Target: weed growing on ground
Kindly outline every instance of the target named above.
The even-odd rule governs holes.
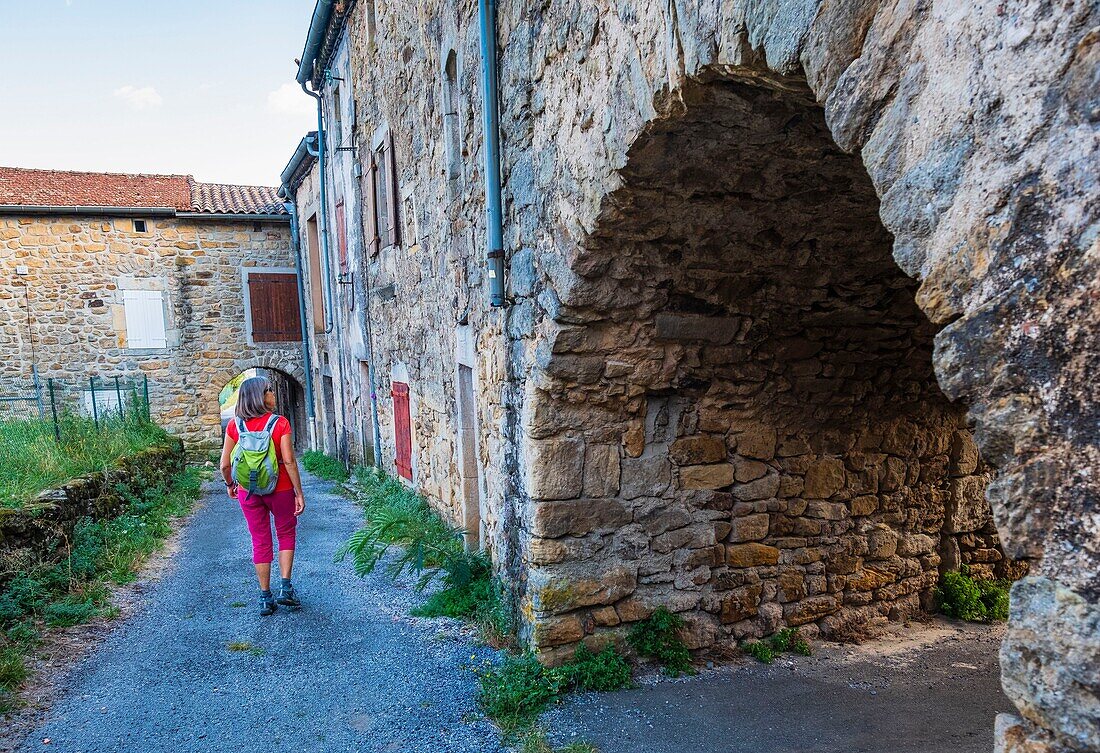
[[[228,605],[232,608],[242,608],[247,606],[246,602],[238,601],[233,602]]]
[[[339,483],[348,482],[349,474],[343,463],[339,460],[320,452],[311,450],[302,454],[302,464],[307,471],[322,479]]]
[[[627,641],[640,656],[652,658],[661,664],[667,674],[674,676],[694,673],[691,664],[691,655],[680,634],[685,624],[683,618],[660,606],[652,615],[636,624],[629,633]]]
[[[598,748],[590,743],[582,742],[572,743],[561,748],[554,748],[549,741],[546,730],[539,726],[535,726],[522,736],[518,749],[520,753],[599,753]]]
[[[949,571],[942,574],[939,586],[934,592],[941,609],[947,616],[968,621],[988,623],[1007,620],[1011,582],[1006,580],[981,580],[971,577],[968,567],[964,565],[958,572]]]
[[[227,643],[227,649],[232,652],[241,653],[247,653],[253,656],[261,656],[265,654],[265,650],[261,647],[256,646],[247,641],[236,641]]]
[[[450,526],[432,510],[425,500],[399,482],[373,469],[357,469],[352,490],[354,497],[364,507],[365,523],[337,553],[337,560],[351,555],[356,573],[363,576],[373,571],[392,544],[399,546],[402,553],[387,565],[387,574],[395,579],[408,569],[420,576],[416,587],[421,590],[437,577],[441,578],[443,587],[412,613],[418,616],[445,616],[474,621],[478,624],[486,642],[496,647],[508,646],[514,633],[511,614],[503,588],[493,579],[490,560],[484,552],[467,552],[462,543],[462,529]]]
[[[799,632],[797,628],[786,628],[763,640],[744,643],[741,647],[744,652],[763,663],[770,664],[780,654],[790,652],[805,656],[811,655],[812,651],[809,643]]]
[[[92,418],[66,414],[59,421],[60,443],[56,440],[52,422],[34,420],[0,421],[0,507],[19,507],[39,492],[91,472],[104,470],[113,466],[122,458],[164,441],[168,436],[162,428],[143,420],[103,420],[98,430]]]
[[[196,468],[184,471],[166,486],[146,489],[140,496],[122,488],[118,489],[126,501],[125,511],[116,518],[104,521],[82,520],[77,522],[67,550],[59,561],[30,561],[4,567],[14,574],[0,593],[0,693],[0,708],[15,703],[14,691],[24,679],[23,658],[38,643],[38,626],[59,627],[81,624],[97,616],[115,617],[119,611],[108,604],[110,593],[106,584],[130,582],[145,559],[171,531],[171,520],[186,513],[200,494],[201,476]]]
[[[547,705],[571,690],[612,691],[632,686],[630,665],[611,645],[607,646],[597,655],[582,645],[578,648],[572,661],[555,668],[544,667],[532,653],[508,657],[503,663],[479,675],[479,702],[486,715],[494,720],[509,739],[522,739],[533,731],[536,720]]]

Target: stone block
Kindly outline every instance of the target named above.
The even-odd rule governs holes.
[[[684,489],[719,489],[728,486],[734,482],[733,467],[729,462],[720,464],[687,466],[679,468],[680,487]]]
[[[727,624],[740,621],[756,615],[762,591],[762,584],[756,584],[726,592],[723,596],[721,603],[720,620],[723,624]]]
[[[814,462],[809,468],[806,473],[803,496],[809,499],[827,499],[845,488],[846,480],[845,470],[843,461],[838,458],[823,458]]]
[[[736,447],[738,454],[751,458],[762,460],[768,460],[775,457],[777,437],[775,429],[769,425],[758,424],[740,429],[736,435]]]
[[[589,497],[612,497],[618,494],[620,483],[620,459],[618,446],[609,444],[589,444],[586,450],[583,477],[583,495]]]
[[[699,523],[665,533],[655,537],[652,542],[651,547],[653,551],[662,554],[683,548],[696,549],[712,546],[716,543],[714,537],[715,532],[713,525],[706,523]]]
[[[936,547],[936,540],[929,535],[921,534],[903,534],[900,539],[897,548],[897,554],[903,557],[915,557],[932,553]]]
[[[734,543],[758,541],[765,538],[768,534],[770,522],[770,516],[766,513],[758,513],[733,519],[730,535],[730,541]]]
[[[738,457],[734,461],[735,480],[742,483],[750,482],[763,477],[768,472],[768,466],[764,463],[759,461]]]
[[[632,514],[618,499],[593,498],[570,500],[544,500],[533,503],[532,526],[532,533],[537,536],[551,539],[567,535],[580,536],[599,529],[617,529],[631,522]]]
[[[562,614],[581,607],[612,604],[632,593],[637,586],[638,576],[634,569],[624,566],[608,568],[592,577],[580,577],[567,573],[551,573],[544,571],[533,571],[528,581],[529,591],[532,595],[532,606],[537,613]]]
[[[780,550],[774,547],[756,543],[732,544],[726,547],[726,564],[735,567],[752,567],[764,565],[774,565],[778,563]]]
[[[754,501],[775,498],[779,490],[780,482],[780,475],[774,471],[763,477],[747,483],[740,483],[733,486],[731,492],[736,500],[743,501]]]
[[[620,620],[614,606],[604,606],[592,611],[592,617],[595,625],[603,627],[612,627],[620,624]]]
[[[780,573],[777,584],[778,590],[779,600],[784,603],[800,600],[806,596],[806,579],[804,573],[800,570],[793,570],[789,569]]]
[[[711,317],[702,315],[686,314],[660,313],[654,319],[656,337],[665,340],[684,340],[724,345],[732,342],[740,328],[742,320],[736,317]]]
[[[878,499],[876,495],[864,495],[853,498],[850,502],[850,513],[853,517],[858,516],[863,516],[871,514],[878,508]]]
[[[959,533],[979,530],[990,521],[992,515],[990,507],[984,496],[985,486],[985,479],[979,476],[966,476],[951,479],[945,507],[945,531]]]
[[[972,433],[968,430],[959,430],[953,434],[949,451],[950,463],[949,469],[952,476],[966,476],[975,473],[978,467],[980,457],[978,448]]]
[[[572,643],[580,640],[585,635],[581,619],[576,615],[567,615],[558,617],[549,616],[536,619],[534,630],[534,644],[539,647],[546,647]]]
[[[620,496],[624,499],[630,500],[642,497],[663,497],[671,483],[671,465],[665,456],[650,458],[623,458],[620,463],[621,474],[620,479]]]
[[[784,619],[789,626],[796,626],[815,621],[835,612],[840,608],[840,604],[834,595],[824,594],[807,598],[784,606]]]
[[[807,508],[805,513],[808,517],[832,521],[837,521],[845,519],[849,516],[849,511],[847,506],[842,503],[832,503],[817,499],[812,499],[808,501]]]
[[[561,500],[579,497],[583,491],[583,473],[585,449],[583,440],[572,438],[560,439],[528,440],[526,456],[526,485],[529,496],[537,500]]]
[[[880,560],[892,557],[896,554],[899,535],[895,531],[881,524],[867,534],[868,547],[866,558],[870,560]]]
[[[696,435],[678,439],[670,445],[669,453],[674,462],[681,466],[699,465],[724,461],[727,455],[725,443],[721,438],[710,435]]]

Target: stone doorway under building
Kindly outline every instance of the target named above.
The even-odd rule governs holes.
[[[290,422],[296,451],[301,452],[308,448],[309,439],[303,388],[295,378],[280,370],[266,367],[257,367],[244,370],[224,385],[219,394],[219,404],[223,434],[227,425],[233,418],[239,386],[247,378],[258,376],[266,377],[275,389],[276,399],[276,413],[287,417]]]
[[[661,605],[687,619],[692,649],[714,648],[797,625],[809,634],[853,639],[930,608],[940,572],[966,564],[978,575],[1015,578],[1026,568],[1004,558],[984,491],[992,472],[979,455],[963,407],[943,395],[931,369],[936,328],[914,303],[917,283],[899,269],[892,256],[893,240],[878,217],[879,201],[860,159],[835,146],[820,108],[803,81],[769,75],[712,73],[666,98],[666,113],[648,124],[629,151],[620,187],[605,198],[597,228],[570,261],[576,277],[544,367],[549,376],[529,396],[527,491],[532,498],[529,597],[535,618],[533,640],[551,661],[570,656],[574,642],[614,636]]]

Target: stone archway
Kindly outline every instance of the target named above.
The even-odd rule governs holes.
[[[303,385],[304,373],[299,363],[286,364],[275,358],[260,357],[255,359],[246,359],[236,362],[230,370],[221,372],[209,382],[200,402],[195,405],[208,443],[220,445],[224,425],[224,418],[217,409],[223,388],[232,380],[240,375],[254,371],[269,378],[275,384],[278,403],[277,410],[288,417],[292,426],[296,448],[300,450],[308,447],[309,436],[306,399]]]
[[[1089,484],[1076,490],[1053,475],[1060,458],[1090,458],[1089,442],[1073,447],[1052,436],[1035,383],[1046,367],[1025,357],[1004,326],[1028,317],[1018,286],[1008,299],[956,319],[967,304],[958,269],[921,246],[935,230],[937,207],[913,205],[930,187],[896,185],[882,211],[904,233],[893,243],[879,221],[876,193],[860,161],[840,151],[804,81],[726,67],[704,72],[658,102],[658,113],[629,148],[620,187],[606,196],[599,217],[580,248],[562,249],[567,271],[548,265],[554,288],[524,405],[528,602],[533,640],[553,661],[564,645],[615,631],[653,606],[635,595],[647,589],[671,608],[692,613],[692,640],[700,646],[741,629],[746,635],[794,620],[836,633],[913,609],[936,575],[937,558],[967,556],[954,550],[966,516],[981,516],[980,560],[996,557],[995,532],[1007,533],[1010,555],[1038,559],[1062,530],[1075,543],[1014,589],[1013,625],[1002,653],[1006,690],[1031,722],[1078,746],[1096,738],[1096,724],[1071,707],[1089,699],[1088,652],[1097,646],[1095,608],[1086,600],[1095,578],[1077,571],[1064,586],[1046,576],[1088,559]],[[1027,231],[1021,216],[1043,202],[1027,184],[1006,211],[1010,228],[998,247],[1022,249]],[[989,489],[998,525],[991,524],[981,490],[990,478],[977,455],[977,445],[1002,473]],[[890,252],[912,273],[935,270],[922,288],[897,269]],[[966,398],[978,426],[977,444],[966,429],[965,410],[952,399]],[[1043,522],[1053,509],[1086,513],[1051,527]],[[865,486],[868,455],[876,455],[874,501]],[[1081,381],[1076,366],[1058,377],[1067,389]],[[870,156],[878,182],[885,179],[882,152]],[[1050,230],[1050,217],[1035,217],[1035,238]],[[1056,305],[1081,308],[1072,291]],[[1037,637],[1042,625],[1054,634],[1049,646]],[[1059,284],[1036,280],[1037,289],[1056,291]],[[1068,409],[1071,422],[1091,412]],[[1079,283],[1079,264],[1066,272]]]

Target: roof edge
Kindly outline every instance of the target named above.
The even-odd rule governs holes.
[[[6,204],[0,206],[0,215],[70,215],[123,216],[135,216],[168,217],[175,216],[179,211],[173,207],[121,207],[90,205],[36,205]]]
[[[296,79],[299,84],[304,84],[313,78],[313,64],[324,41],[327,29],[334,7],[334,0],[318,0],[312,16]]]

